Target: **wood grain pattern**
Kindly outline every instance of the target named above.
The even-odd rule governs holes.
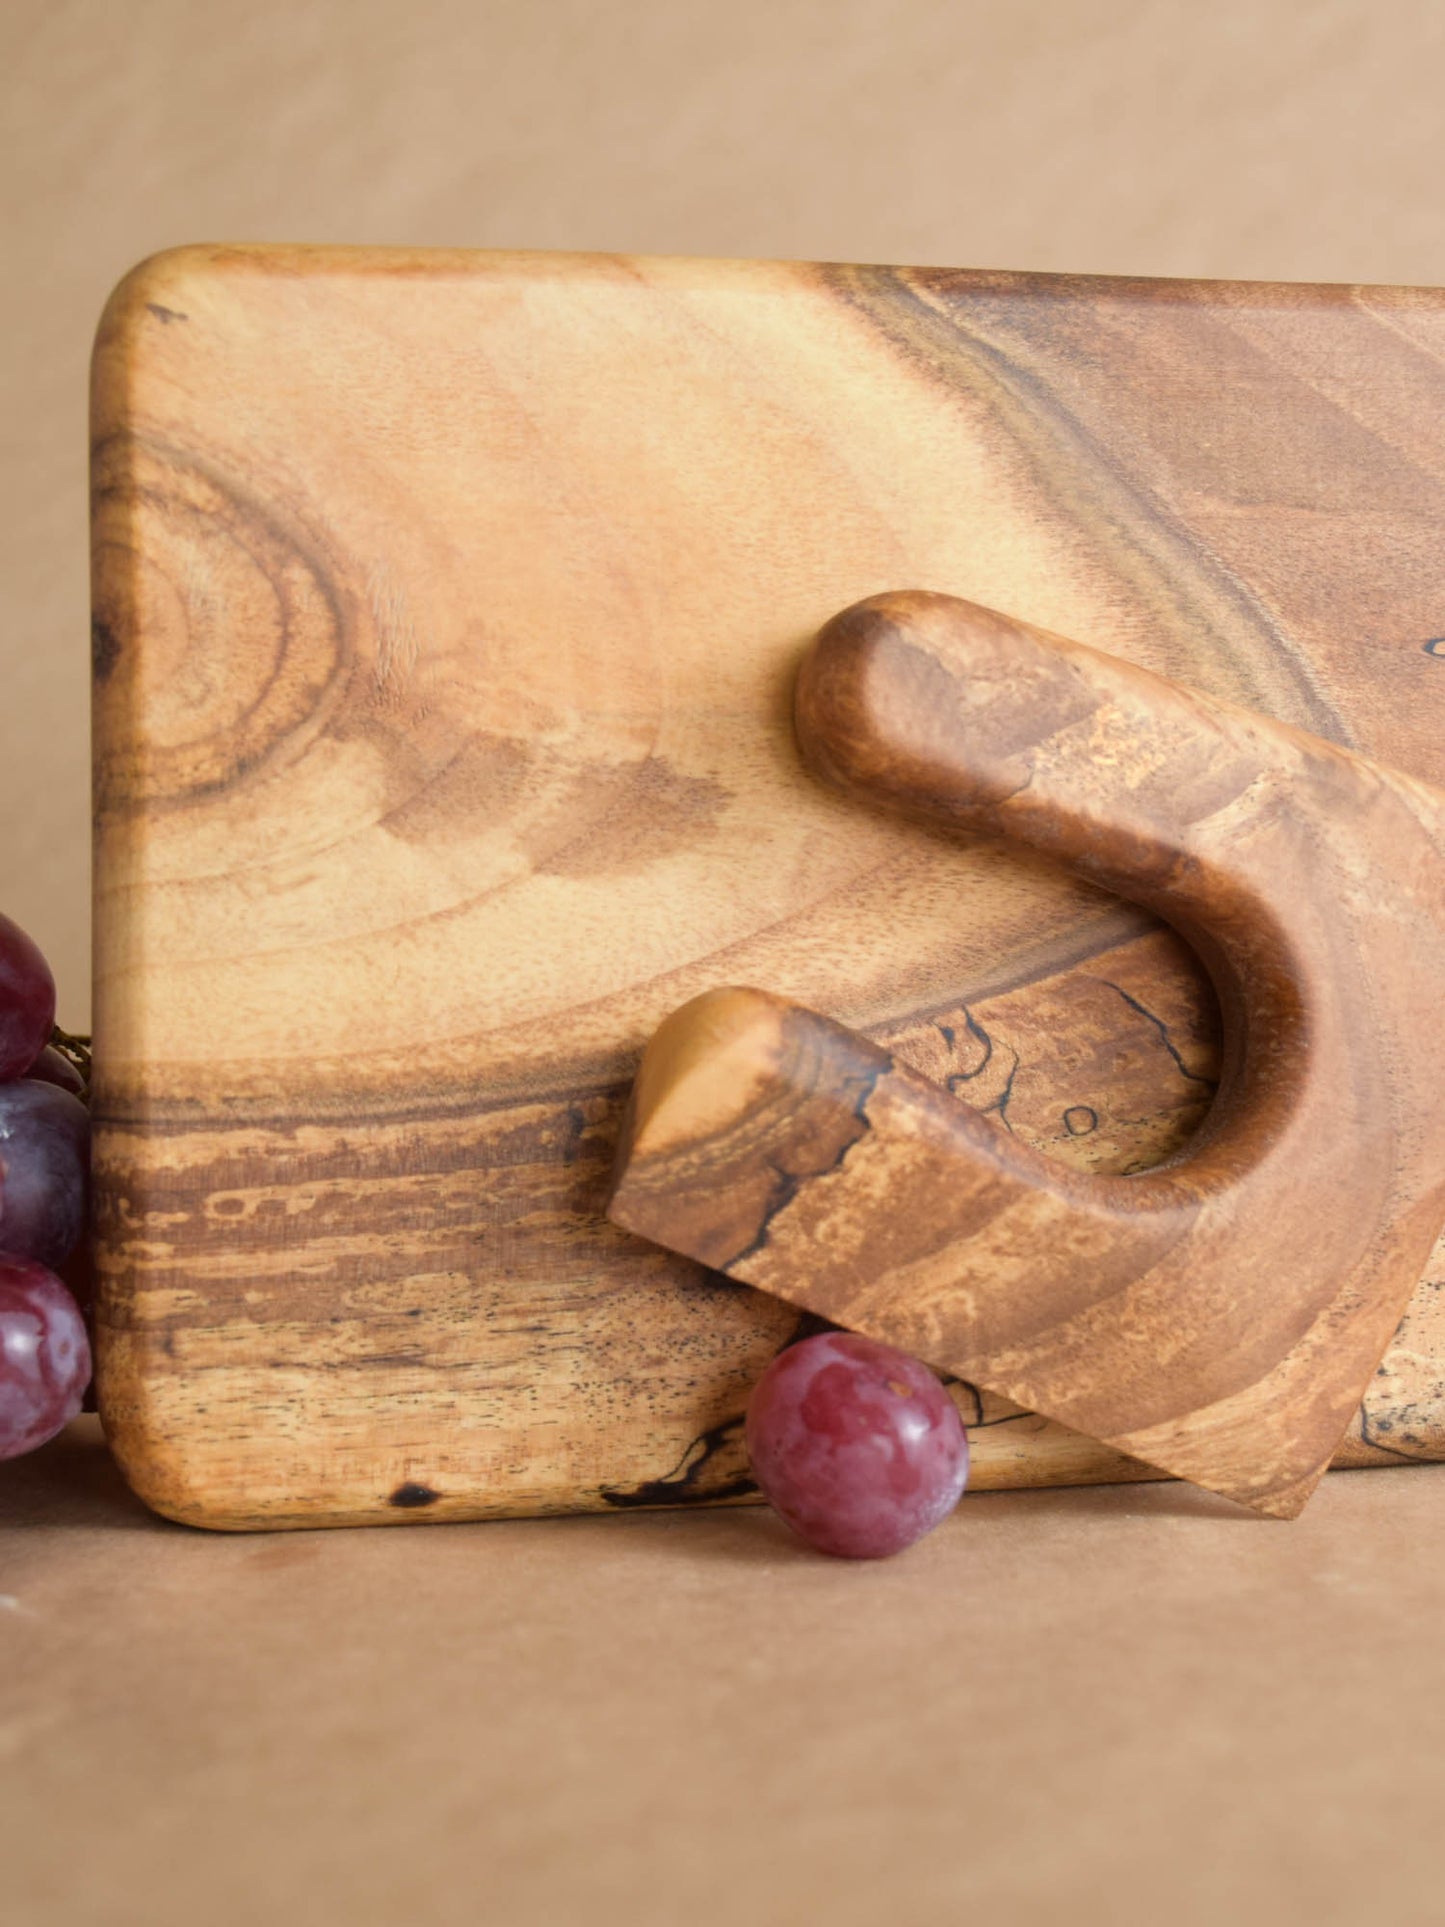
[[[601,1216],[623,1100],[646,1039],[669,1010],[720,981],[751,981],[865,1031],[932,1076],[949,1065],[1022,1136],[1097,1171],[1150,1161],[1187,1135],[1214,1073],[1210,994],[1172,938],[1043,861],[859,810],[798,765],[787,698],[804,643],[840,607],[906,582],[963,594],[1442,781],[1439,541],[1445,506],[1438,414],[1445,303],[1433,293],[1110,282],[810,266],[285,249],[183,249],[128,277],[103,318],[95,355],[96,1013],[102,1408],[118,1457],[150,1503],[193,1522],[234,1527],[473,1516],[747,1495],[738,1421],[748,1387],[800,1314],[615,1231]],[[1438,1250],[1356,1428],[1356,1462],[1445,1453]],[[957,1387],[975,1431],[977,1483],[1118,1476],[1127,1461]]]
[[[920,1078],[874,1043],[794,1003],[748,988],[708,992],[668,1018],[645,1052],[626,1119],[609,1213],[614,1222],[842,1325],[898,1346],[1159,1468],[1276,1516],[1294,1517],[1326,1467],[1397,1325],[1445,1219],[1445,1045],[1433,1020],[1445,933],[1445,793],[1308,735],[955,597],[899,593],[869,599],[831,620],[803,660],[795,698],[800,749],[822,777],[861,800],[1023,844],[1169,919],[1210,969],[1224,1017],[1224,1079],[1199,1137],[1165,1168],[1122,1177],[1081,1176],[1025,1147],[944,1085]]]

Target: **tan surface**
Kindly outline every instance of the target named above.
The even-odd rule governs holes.
[[[1243,1522],[1172,1488],[986,1497],[903,1563],[860,1572],[802,1563],[778,1550],[761,1515],[666,1516],[217,1542],[148,1521],[118,1495],[103,1463],[59,1449],[0,1476],[12,1513],[0,1552],[0,1720],[4,1906],[17,1927],[256,1922],[837,1922],[947,1920],[1340,1923],[1438,1920],[1445,1470],[1333,1475],[1297,1526]],[[0,901],[47,942],[77,1018],[86,966],[85,365],[98,308],[120,271],[155,247],[209,236],[621,248],[1418,283],[1445,277],[1438,183],[1443,11],[1431,0],[1229,0],[1213,5],[661,0],[642,5],[257,0],[238,6],[4,0],[0,114],[7,277],[0,313],[0,825]]]
[[[640,1927],[868,1927],[936,1921],[1215,1927],[1217,1922],[1406,1927],[1439,1920],[1440,1765],[1445,1736],[1444,1468],[1331,1474],[1299,1523],[1261,1522],[1178,1486],[979,1496],[901,1560],[847,1567],[801,1552],[761,1510],[219,1539],[152,1521],[124,1496],[104,1460],[68,1441],[5,1475],[0,1582],[17,1604],[0,1615],[0,1730],[7,1758],[0,1827],[7,1927],[207,1927],[638,1923]]]

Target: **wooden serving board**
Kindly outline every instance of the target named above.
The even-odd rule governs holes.
[[[790,679],[807,639],[841,607],[889,588],[933,588],[993,606],[1445,783],[1445,295],[1411,290],[1150,282],[844,267],[401,251],[195,248],[159,257],[127,277],[103,317],[95,358],[96,1007],[101,1401],[110,1441],[137,1491],[171,1517],[240,1528],[626,1507],[750,1496],[740,1430],[748,1389],[801,1315],[609,1226],[601,1217],[622,1103],[643,1044],[667,1011],[716,983],[753,983],[862,1029],[1059,1158],[1098,1172],[1132,1170],[1178,1148],[1209,1106],[1217,1052],[1212,994],[1171,934],[1029,857],[863,811],[804,772],[790,733]],[[1439,1248],[1338,1463],[1445,1458],[1445,1252]],[[979,1487],[1148,1476],[1136,1463],[959,1384]]]

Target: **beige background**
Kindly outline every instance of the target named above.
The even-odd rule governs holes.
[[[0,1568],[15,1606],[0,1612],[0,1912],[8,1927],[902,1927],[1439,1927],[1445,1729],[1445,1466],[1330,1474],[1298,1524],[1264,1521],[1176,1485],[974,1495],[932,1536],[896,1560],[857,1566],[806,1554],[765,1509],[218,1538],[148,1519],[84,1426],[0,1478]]]
[[[1173,1488],[980,1497],[905,1561],[861,1570],[805,1558],[761,1512],[213,1541],[144,1517],[85,1427],[0,1478],[0,1908],[18,1927],[206,1922],[793,1923],[999,1919],[1004,1922],[1437,1921],[1445,1706],[1445,1469],[1333,1476],[1299,1527],[1265,1526]],[[1445,8],[1428,0],[1059,0],[970,5],[964,0],[287,0],[0,0],[0,145],[6,266],[0,309],[0,898],[51,950],[72,1022],[84,1016],[86,969],[85,368],[90,330],[110,284],[146,251],[189,239],[284,238],[855,257],[1031,268],[1433,282],[1445,277],[1441,195]]]
[[[1091,271],[1432,282],[1445,276],[1440,124],[1445,93],[1445,6],[1426,0],[630,0],[0,0],[0,144],[6,272],[0,312],[0,905],[32,929],[53,957],[73,1026],[86,1012],[85,377],[90,331],[110,285],[144,253],[185,240],[296,239],[732,253]]]

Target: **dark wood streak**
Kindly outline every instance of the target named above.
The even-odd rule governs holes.
[[[404,1481],[393,1490],[387,1502],[390,1506],[407,1509],[414,1509],[435,1504],[442,1495],[425,1484],[413,1481]]]
[[[729,1417],[691,1441],[680,1460],[667,1474],[626,1487],[602,1486],[599,1495],[610,1508],[621,1509],[717,1502],[747,1498],[757,1493],[742,1446],[744,1418],[741,1414]]]
[[[1098,277],[1084,283],[1098,299],[1081,314],[1077,277],[955,275],[945,271],[840,266],[827,270],[830,286],[955,407],[963,396],[985,411],[1025,475],[1028,492],[1049,504],[1049,516],[1094,544],[1154,626],[1156,644],[1173,651],[1151,665],[1195,677],[1218,693],[1287,717],[1327,739],[1351,745],[1354,734],[1289,636],[1240,577],[1225,569],[1139,473],[1137,455],[1126,439],[1086,420],[1064,399],[1061,368],[1087,369],[1091,345],[1062,338],[1062,323],[1097,334],[1106,329],[1110,307],[1158,298],[1160,284]],[[1211,366],[1209,337],[1200,331],[1197,381],[1213,407],[1228,409],[1230,392],[1228,359]],[[1270,424],[1254,425],[1260,460],[1268,460]]]

